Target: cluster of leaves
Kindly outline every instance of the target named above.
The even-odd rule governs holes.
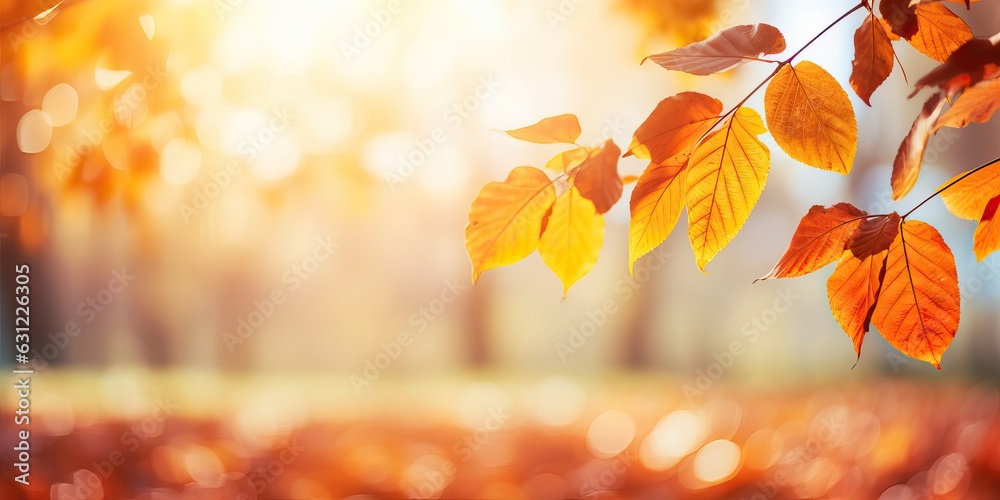
[[[963,127],[972,122],[986,122],[1000,105],[1000,37],[975,39],[966,23],[935,0],[881,0],[878,11],[866,0],[855,6],[785,60],[767,59],[786,50],[785,38],[777,28],[764,24],[734,26],[702,41],[646,58],[667,69],[698,75],[722,73],[748,62],[777,64],[775,70],[744,98],[724,113],[722,101],[698,92],[685,92],[663,99],[636,131],[625,154],[650,162],[636,184],[630,202],[629,265],[664,242],[686,208],[689,238],[697,265],[702,269],[738,235],[764,190],[770,167],[770,150],[759,137],[769,131],[780,148],[793,159],[815,168],[847,175],[853,168],[859,129],[849,95],[831,74],[811,61],[793,62],[799,54],[830,28],[861,8],[868,12],[854,36],[855,54],[849,85],[868,106],[874,92],[891,74],[896,57],[892,42],[903,40],[942,64],[918,82],[914,93],[925,87],[937,88],[898,150],[892,173],[893,198],[902,198],[915,184],[928,138],[942,127]],[[764,279],[800,276],[839,260],[827,287],[833,314],[853,342],[858,355],[871,322],[900,351],[940,367],[940,358],[956,333],[961,312],[954,255],[932,226],[896,213],[871,215],[843,202],[832,207],[814,206],[801,222],[785,255]],[[466,236],[475,281],[482,271],[521,260],[537,247],[544,261],[562,279],[565,291],[595,264],[603,235],[602,215],[621,197],[623,180],[617,175],[617,147],[610,140],[601,148],[578,147],[555,156],[546,166],[560,173],[554,180],[534,167],[518,167],[505,182],[488,184],[472,204]],[[957,216],[981,221],[973,239],[979,260],[1000,247],[1000,224],[994,222],[1000,199],[1000,164],[993,162],[956,177],[931,196],[942,195],[948,208]],[[565,114],[507,134],[537,143],[574,142],[581,133],[577,119]],[[766,84],[763,118],[745,102]]]

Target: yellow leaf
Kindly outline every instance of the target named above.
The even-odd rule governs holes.
[[[833,76],[814,63],[805,60],[793,67],[788,64],[784,65],[768,86],[765,95],[765,110],[768,126],[777,144],[792,158],[817,168],[846,174],[850,172],[857,149],[858,131],[853,108],[847,94]]]
[[[589,147],[581,147],[559,153],[553,157],[546,163],[545,167],[551,170],[561,172],[567,172],[578,166],[599,150],[599,148]]]
[[[508,135],[517,139],[540,144],[573,143],[578,139],[581,133],[581,128],[577,117],[572,114],[564,114],[558,116],[546,118],[530,126],[506,131]]]
[[[641,257],[654,249],[662,243],[672,231],[678,220],[685,203],[685,184],[684,179],[687,163],[686,159],[664,165],[652,163],[640,177],[631,197],[630,204],[631,215],[629,237],[629,272],[632,273],[634,263]]]
[[[533,252],[538,245],[544,216],[554,203],[556,195],[552,181],[541,170],[531,167],[518,167],[513,170],[505,181],[487,183],[473,202],[469,212],[469,222],[465,232],[466,247],[473,265],[472,281],[476,282],[481,274],[487,270],[515,263]]]
[[[759,114],[752,109],[743,107],[738,109],[722,128],[711,135],[696,148],[689,161],[690,166],[686,176],[686,201],[689,223],[689,236],[697,264],[702,270],[736,235],[749,217],[750,212],[760,197],[765,185],[770,165],[770,152],[757,136],[766,132]]]
[[[568,190],[561,194],[556,200],[549,218],[546,229],[542,235],[538,245],[539,254],[544,262],[559,278],[563,284],[564,296],[572,285],[586,274],[597,261],[604,235],[604,220],[597,212],[592,202],[584,197],[576,187],[571,185]]]
[[[941,187],[950,186],[940,194],[947,209],[953,214],[958,217],[970,220],[980,220],[990,200],[1000,193],[1000,161],[995,161],[986,167],[970,175],[966,172],[956,175]]]

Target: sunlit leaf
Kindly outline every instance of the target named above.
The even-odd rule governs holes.
[[[923,156],[935,123],[947,101],[943,93],[939,91],[924,104],[921,112],[912,125],[910,131],[901,144],[894,160],[891,178],[892,198],[898,200],[905,196],[916,184],[921,168]]]
[[[575,143],[581,133],[581,128],[577,117],[572,114],[565,114],[557,116],[545,118],[534,124],[526,127],[505,131],[511,137],[530,142],[542,144],[565,143]]]
[[[953,254],[938,232],[931,226],[923,222],[907,220],[902,223],[889,249],[881,292],[871,321],[894,347],[911,357],[928,362],[940,369],[941,356],[949,346],[957,331],[960,318],[960,297],[956,267]]]
[[[686,177],[686,202],[689,224],[689,237],[697,264],[702,270],[723,248],[729,244],[743,226],[760,197],[765,185],[770,165],[770,151],[757,136],[766,132],[759,114],[752,109],[743,107],[737,110],[721,129],[714,132],[696,148],[690,159],[690,165]]]
[[[948,210],[953,214],[958,217],[970,220],[980,220],[989,201],[1000,193],[1000,162],[993,162],[992,164],[966,177],[966,173],[959,174],[941,186],[950,186],[940,194]]]
[[[990,254],[1000,248],[1000,218],[997,217],[998,208],[1000,208],[1000,194],[989,201],[986,207],[974,234],[974,250],[978,261],[982,261]]]
[[[973,122],[985,123],[990,120],[992,116],[1000,107],[1000,78],[981,82],[966,89],[950,109],[941,115],[934,128],[935,132],[942,127],[962,128]]]
[[[538,245],[543,217],[553,204],[556,198],[555,188],[544,172],[532,167],[518,167],[513,170],[504,182],[490,182],[482,189],[470,208],[468,225],[465,232],[466,247],[473,265],[472,281],[476,282],[481,274],[487,270],[515,263],[533,252]]]
[[[618,160],[621,153],[620,148],[609,139],[599,151],[591,155],[581,163],[574,173],[573,178],[573,183],[582,196],[592,201],[599,214],[606,213],[621,197],[623,190],[623,183],[617,171]]]
[[[777,28],[766,24],[757,24],[753,25],[739,25],[721,31],[709,38],[674,50],[646,57],[666,69],[681,71],[697,75],[707,75],[728,70],[745,62],[763,55],[776,54],[785,50],[786,44],[783,36]]]
[[[685,205],[685,170],[687,166],[687,158],[671,163],[661,164],[651,163],[640,177],[633,191],[630,202],[631,217],[629,231],[629,269],[631,274],[635,262],[640,258],[660,245],[673,230]]]
[[[915,11],[918,27],[917,32],[908,40],[915,49],[938,61],[944,61],[954,52],[966,42],[974,38],[971,30],[965,22],[945,6],[939,3],[916,5]]]
[[[858,132],[853,107],[847,94],[836,80],[820,66],[808,61],[803,61],[794,66],[785,65],[768,85],[765,95],[765,109],[768,126],[776,142],[792,158],[817,168],[847,174],[851,170],[857,148]]]
[[[553,157],[546,163],[545,167],[558,172],[567,172],[578,166],[591,155],[596,153],[599,149],[594,147],[580,147],[559,153]]]
[[[887,216],[874,217],[861,222],[854,238],[827,283],[827,289],[831,310],[835,318],[850,338],[859,357],[864,338],[870,329],[872,315],[879,297],[889,249],[898,232],[900,217],[895,212]]]
[[[871,14],[865,20],[854,36],[855,52],[850,79],[851,86],[862,100],[870,106],[870,98],[873,93],[886,79],[892,72],[894,61],[894,53],[890,39],[886,33],[884,24],[880,22]]]
[[[808,274],[840,259],[866,216],[865,212],[848,203],[840,203],[831,207],[813,206],[800,222],[785,253],[771,271],[761,279],[796,277]]]
[[[571,186],[555,200],[547,227],[538,244],[539,253],[543,261],[559,278],[563,284],[564,295],[568,292],[569,288],[589,271],[597,261],[604,234],[604,220],[597,212],[592,202],[583,196],[575,186]]]
[[[636,131],[625,157],[633,154],[638,158],[661,164],[678,154],[687,153],[695,144],[712,126],[722,112],[722,102],[709,96],[695,92],[684,92],[661,100],[654,110]]]

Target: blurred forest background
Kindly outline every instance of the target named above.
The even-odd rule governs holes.
[[[949,216],[938,199],[917,214],[937,227],[956,254],[963,295],[961,329],[938,370],[903,357],[872,333],[856,366],[851,343],[830,314],[824,284],[833,267],[803,278],[750,284],[777,262],[800,218],[813,205],[847,201],[872,212],[908,209],[953,175],[997,157],[998,120],[956,131],[946,128],[931,139],[918,187],[898,205],[890,200],[891,160],[922,104],[897,67],[868,107],[849,91],[861,131],[856,165],[847,178],[791,161],[766,135],[773,161],[769,185],[745,229],[702,275],[693,262],[683,223],[660,249],[638,263],[631,279],[627,267],[628,202],[624,200],[610,211],[599,264],[561,300],[561,286],[536,255],[514,266],[488,272],[473,288],[462,235],[469,205],[483,185],[519,165],[541,166],[560,147],[523,144],[498,132],[562,113],[576,113],[584,128],[581,144],[595,145],[610,137],[622,148],[659,100],[687,89],[710,93],[731,107],[773,69],[749,65],[713,79],[668,72],[641,58],[701,39],[735,24],[765,22],[781,28],[792,48],[801,46],[854,3],[723,0],[462,1],[182,0],[3,0],[1,80],[3,351],[11,344],[13,264],[27,261],[32,267],[33,347],[51,386],[38,394],[38,407],[76,415],[75,424],[48,430],[62,436],[85,424],[75,404],[103,394],[105,410],[127,418],[143,412],[126,397],[156,385],[156,373],[182,373],[188,405],[209,416],[218,398],[245,398],[250,414],[307,404],[283,385],[289,376],[310,375],[304,394],[322,393],[343,417],[357,406],[409,411],[378,397],[400,389],[411,402],[477,404],[497,400],[497,381],[546,380],[535,395],[560,401],[549,420],[557,422],[606,376],[650,376],[670,382],[629,384],[637,401],[656,399],[661,417],[736,339],[747,348],[720,377],[730,386],[758,388],[850,384],[900,377],[994,388],[1000,377],[1000,253],[977,265],[971,247],[974,224]],[[825,66],[846,88],[860,15],[835,27],[801,56]],[[981,37],[1000,32],[1000,4],[987,1],[972,5],[948,4]],[[901,43],[894,44],[911,83],[937,64]],[[642,173],[643,162],[629,157],[618,165],[622,175]],[[93,374],[94,386],[82,386],[56,369]],[[230,393],[222,380],[257,381]],[[62,345],[68,322],[76,322],[81,330]],[[761,93],[748,104],[763,110]]]

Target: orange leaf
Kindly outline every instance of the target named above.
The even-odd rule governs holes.
[[[940,194],[948,210],[953,214],[958,217],[970,220],[980,220],[982,215],[991,199],[1000,193],[1000,160],[960,180],[966,173],[959,174],[944,184],[942,188],[951,185]]]
[[[899,147],[894,161],[891,182],[893,192],[892,196],[893,200],[899,200],[909,192],[916,183],[919,175],[923,156],[935,123],[946,102],[943,92],[939,92],[934,95],[924,104],[921,112],[912,125],[909,133]]]
[[[943,62],[954,52],[965,43],[973,38],[971,30],[965,22],[945,6],[939,3],[916,5],[915,12],[918,28],[917,32],[908,40],[915,49],[936,60]]]
[[[543,119],[535,124],[522,128],[505,131],[509,135],[517,139],[540,144],[567,143],[573,144],[578,139],[581,133],[581,128],[577,117],[571,113]]]
[[[599,215],[605,213],[621,198],[623,190],[623,183],[617,172],[617,164],[621,150],[609,139],[600,150],[581,163],[575,170],[573,177],[573,183],[579,190],[582,196],[592,201]]]
[[[472,281],[476,282],[481,274],[487,270],[515,263],[533,252],[538,245],[544,216],[556,199],[555,188],[544,172],[532,167],[518,167],[511,171],[504,182],[491,182],[484,187],[472,204],[469,213],[469,222],[465,232],[466,247],[473,265]]]
[[[817,270],[841,258],[848,244],[853,238],[867,213],[848,203],[840,203],[831,207],[813,206],[800,222],[785,253],[771,271],[760,280],[801,276]]]
[[[942,127],[962,128],[973,122],[986,123],[1000,107],[1000,78],[981,82],[966,89],[952,107],[940,117],[935,127],[935,132]]]
[[[930,3],[943,1],[947,1],[953,3],[960,3],[966,5],[967,9],[971,8],[970,2],[977,2],[981,0],[910,0],[909,5],[913,6],[914,5]]]
[[[979,224],[974,234],[974,250],[978,261],[980,262],[993,252],[1000,249],[1000,218],[996,217],[1000,203],[1000,194],[989,201],[985,209]]]
[[[685,170],[688,164],[685,160],[663,165],[651,163],[639,179],[633,191],[630,202],[631,215],[629,237],[629,270],[631,274],[635,262],[641,257],[654,249],[662,243],[672,231],[678,220],[685,203]]]
[[[709,96],[695,92],[684,92],[660,101],[651,114],[637,129],[625,157],[633,154],[638,158],[661,164],[678,154],[688,152],[703,135],[708,132],[722,112],[722,102]]]
[[[873,93],[886,79],[892,71],[894,62],[894,53],[891,42],[885,30],[885,26],[871,14],[865,20],[854,36],[855,56],[852,64],[853,68],[850,80],[851,86],[863,101],[870,106],[870,98]]]
[[[757,136],[767,131],[758,113],[750,108],[742,107],[737,110],[721,129],[716,131],[696,148],[690,159],[690,165],[686,178],[686,200],[689,224],[689,238],[698,265],[702,270],[736,235],[749,217],[750,213],[762,194],[770,167],[770,152]]]
[[[833,76],[814,63],[804,60],[795,66],[784,65],[768,86],[765,95],[765,109],[768,126],[776,142],[792,158],[817,168],[846,174],[851,170],[857,147],[857,125],[852,105],[847,94]]]
[[[552,170],[560,172],[567,172],[578,166],[599,150],[599,148],[589,147],[581,147],[562,152],[554,156],[546,163],[545,167]]]
[[[960,318],[960,296],[956,267],[953,254],[938,232],[931,225],[918,221],[903,221],[888,253],[882,289],[871,321],[894,347],[911,357],[928,362],[940,369],[940,359],[956,334]]]
[[[584,197],[576,187],[572,185],[556,199],[547,227],[538,244],[539,253],[543,261],[559,278],[563,284],[564,296],[572,285],[587,273],[597,261],[604,234],[604,220],[597,212],[592,202]]]
[[[781,53],[786,47],[784,37],[778,29],[766,24],[756,24],[754,25],[739,25],[724,30],[705,40],[670,51],[650,56],[643,60],[649,59],[669,70],[675,70],[697,75],[708,75],[725,71],[763,55]]]
[[[852,340],[856,353],[860,357],[861,348],[865,334],[869,331],[872,315],[879,297],[882,280],[885,272],[886,258],[890,247],[898,233],[900,217],[895,212],[889,215],[867,219],[861,223],[854,238],[827,283],[828,296],[834,317]]]

